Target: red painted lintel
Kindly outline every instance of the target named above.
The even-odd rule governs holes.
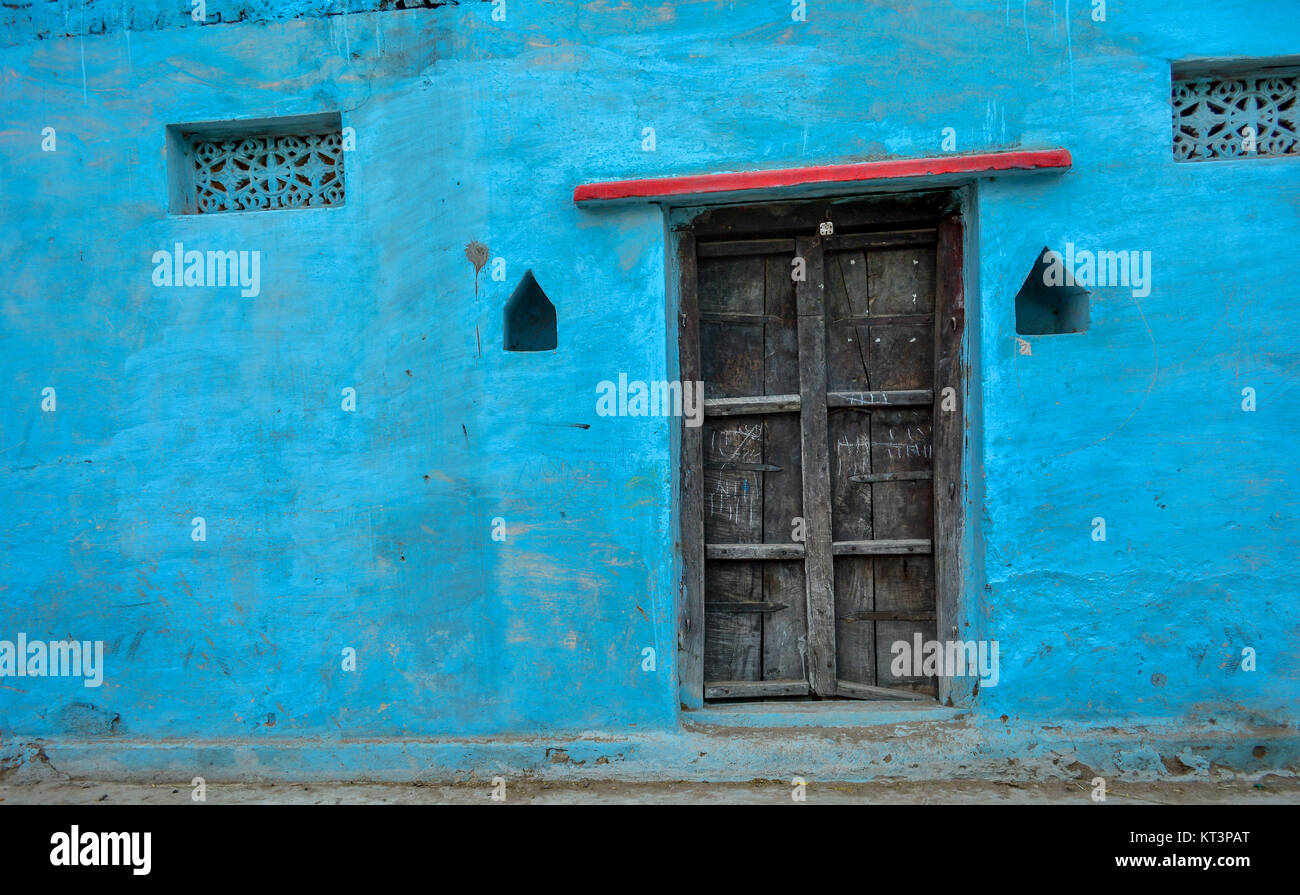
[[[651,199],[821,184],[904,179],[957,174],[977,175],[1002,171],[1060,171],[1069,169],[1072,163],[1071,154],[1065,149],[1000,152],[907,159],[893,159],[860,163],[760,171],[738,172],[590,183],[575,187],[574,203],[627,199]]]

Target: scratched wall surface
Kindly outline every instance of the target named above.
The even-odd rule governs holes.
[[[3,21],[0,183],[3,198],[0,465],[3,471],[0,636],[106,641],[105,685],[56,678],[0,680],[0,732],[21,737],[404,737],[673,728],[677,725],[670,421],[596,416],[598,381],[668,377],[664,219],[656,206],[576,209],[571,189],[583,181],[938,155],[944,127],[955,129],[958,152],[1066,146],[1075,156],[1071,173],[984,180],[971,207],[972,517],[964,635],[1000,641],[1001,680],[975,697],[977,719],[1294,725],[1300,699],[1296,557],[1300,542],[1300,348],[1296,348],[1300,162],[1290,159],[1176,165],[1170,151],[1169,61],[1194,57],[1283,56],[1300,48],[1300,19],[1248,2],[1111,3],[1105,23],[1076,2],[871,4],[817,0],[798,24],[785,3],[509,4],[506,22],[492,21],[492,4],[334,14],[337,4],[301,4],[234,24],[187,27],[160,1],[95,16],[94,4],[40,3]],[[168,215],[164,132],[169,124],[336,111],[355,132],[342,208],[201,216]],[[1151,295],[1097,287],[1086,334],[1016,337],[1013,298],[1041,248],[1151,251]],[[261,291],[153,287],[151,254],[179,242],[188,249],[261,251]],[[558,309],[557,352],[503,353],[501,308],[529,269]],[[507,264],[504,283],[474,270],[463,248],[476,239]],[[1258,649],[1258,671],[1239,670],[1242,647]],[[44,387],[57,389],[57,411],[41,412]],[[206,519],[207,541],[191,540],[192,517]],[[641,671],[643,648],[657,649],[657,670]],[[642,128],[655,127],[656,151],[642,152]],[[44,127],[56,129],[57,151],[41,151]],[[345,387],[357,391],[356,413],[340,409]],[[1258,410],[1240,409],[1245,387],[1256,389]],[[357,650],[357,670],[341,670],[345,647]],[[1105,518],[1108,539],[1093,541],[1093,518]]]

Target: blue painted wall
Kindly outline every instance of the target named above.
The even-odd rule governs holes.
[[[971,209],[972,545],[967,634],[1001,642],[1001,682],[977,695],[975,718],[1031,723],[1295,726],[1297,715],[1300,390],[1297,159],[1177,165],[1170,151],[1169,62],[1194,57],[1283,56],[1300,48],[1300,19],[1246,2],[1110,3],[1104,23],[1076,2],[872,4],[811,0],[804,24],[782,3],[544,4],[513,0],[499,23],[490,4],[339,14],[344,4],[208,4],[209,26],[188,22],[183,4],[38,3],[5,16],[0,57],[0,262],[7,274],[0,339],[1,637],[105,640],[106,683],[96,690],[69,679],[0,680],[0,732],[17,738],[435,737],[677,728],[670,423],[595,416],[598,380],[670,376],[663,216],[657,206],[575,209],[571,189],[581,181],[939,155],[942,128],[955,128],[959,152],[1066,146],[1076,159],[1071,173],[981,181]],[[333,111],[356,131],[343,208],[194,217],[168,215],[164,133],[168,124]],[[1015,338],[1014,295],[1042,247],[1151,251],[1152,294],[1096,288],[1087,334]],[[262,291],[153,287],[151,255],[180,241],[190,248],[261,251]],[[504,354],[500,308],[527,268],[553,299],[560,321],[557,353]],[[506,282],[475,273],[462,250],[473,239],[507,262]],[[1258,672],[1239,670],[1242,646],[1258,649]],[[342,388],[357,388],[357,413],[340,410]],[[40,411],[43,387],[57,388],[57,412]],[[205,517],[207,542],[191,540],[191,517]],[[657,672],[640,670],[645,646],[657,648]],[[1241,411],[1242,388],[1257,390],[1258,411]],[[57,129],[57,152],[40,150],[45,126]],[[1106,518],[1107,541],[1091,540],[1093,517]],[[357,671],[341,670],[343,648],[357,649]],[[656,151],[642,152],[642,128],[655,127]],[[491,540],[492,518],[505,519],[507,541]]]

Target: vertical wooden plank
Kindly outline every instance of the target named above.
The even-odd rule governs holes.
[[[827,378],[829,391],[867,391],[870,350],[867,326],[858,324],[855,319],[868,315],[868,263],[863,251],[842,251],[826,254],[824,261],[826,279],[825,312],[827,324]]]
[[[873,470],[877,472],[908,472],[933,470],[931,409],[902,409],[878,409],[873,412]],[[931,539],[933,535],[933,500],[931,480],[880,482],[873,485],[873,529],[877,539]],[[874,558],[876,612],[936,611],[935,563],[932,556]],[[916,690],[935,697],[936,680],[931,676],[915,676],[910,671],[898,677],[892,673],[892,645],[899,641],[914,643],[914,634],[921,634],[922,643],[936,639],[934,621],[881,621],[876,628],[877,684],[883,687]]]
[[[871,306],[874,314],[933,313],[935,250],[927,246],[871,253]],[[902,388],[932,388],[934,372],[932,326],[886,325],[871,326],[871,388],[876,389]],[[879,473],[933,470],[931,409],[876,409],[872,414],[872,470]],[[931,539],[933,524],[933,500],[930,480],[879,482],[872,485],[873,536],[880,539]],[[876,612],[935,611],[934,558],[928,557],[878,557],[873,560]],[[914,634],[921,633],[923,642],[935,639],[933,622],[879,620],[876,626],[876,683],[884,688],[915,689],[935,695],[935,681],[931,676],[892,673],[892,645],[898,641],[913,643]]]
[[[756,681],[762,678],[762,617],[760,613],[705,611],[705,626],[704,679],[706,683],[713,681]],[[708,602],[761,602],[763,598],[762,579],[762,563],[742,561],[718,561],[705,563],[705,591]]]
[[[962,551],[965,495],[962,477],[962,459],[965,437],[964,407],[967,393],[963,379],[962,345],[965,326],[965,307],[963,283],[963,229],[960,215],[946,216],[940,223],[937,253],[936,284],[935,368],[933,421],[934,481],[934,555],[936,567],[937,613],[937,633],[940,640],[965,639],[959,623],[959,603],[962,584]],[[973,678],[940,678],[939,700],[950,705],[962,703],[971,696]],[[950,388],[954,391],[946,409],[944,391]]]
[[[763,357],[764,327],[761,322],[746,323],[734,318],[725,322],[703,320],[700,325],[700,352],[702,375],[708,398],[751,396],[763,393]],[[703,314],[745,315],[761,318],[764,306],[765,264],[761,254],[697,259],[697,308]]]
[[[874,558],[865,556],[843,556],[834,558],[834,567],[837,667],[837,680],[870,685],[876,684],[876,622],[859,615],[875,609]]]
[[[763,613],[762,660],[762,676],[764,680],[807,680],[805,652],[807,616],[804,565],[803,561],[768,561],[763,563],[765,600],[787,607],[771,613]]]
[[[828,382],[870,390],[932,388],[934,372],[934,339],[932,324],[917,320],[902,322],[892,315],[926,315],[934,312],[935,250],[928,245],[829,253],[825,260],[827,275]],[[832,410],[829,422],[832,529],[834,540],[931,538],[933,500],[930,480],[852,483],[850,477],[860,473],[929,472],[932,464],[930,409],[877,409],[870,412]],[[891,675],[891,643],[922,633],[924,641],[934,639],[934,622],[879,619],[877,613],[923,614],[935,611],[934,560],[928,557],[838,557],[834,564],[837,664],[839,680],[935,693],[933,678]]]
[[[935,602],[934,564],[930,556],[883,556],[873,558],[877,588],[876,611],[905,613],[915,611],[933,611]],[[920,634],[922,643],[936,639],[934,622],[917,620],[879,620],[876,629],[877,684],[883,687],[920,692],[933,697],[936,693],[936,679],[932,676],[913,674],[909,667],[902,675],[894,676],[892,668],[894,657],[892,645],[898,641],[915,644],[915,635]]]
[[[764,394],[764,323],[739,322],[744,317],[763,319],[767,264],[761,254],[700,258],[697,251],[697,305],[701,314],[700,335],[701,367],[708,397],[746,397]],[[705,464],[703,509],[705,543],[760,543],[763,539],[765,474],[753,468],[764,463],[765,420],[758,416],[705,419],[703,455]],[[704,678],[706,687],[713,681],[757,681],[762,679],[763,616],[757,613],[709,612],[708,603],[751,603],[764,601],[765,568],[762,562],[711,561],[705,558],[705,597]],[[710,314],[726,316],[725,320],[708,320]]]
[[[932,412],[930,408],[877,408],[872,413],[872,471],[879,473],[900,472],[926,472],[932,470],[934,462]],[[872,485],[873,537],[880,539],[931,539],[933,528],[932,481],[923,480],[879,482]]]
[[[681,511],[681,530],[682,580],[679,587],[678,648],[679,700],[685,708],[700,708],[703,704],[704,604],[704,542],[702,508],[703,484],[702,427],[686,426],[684,416],[681,421],[680,477],[682,484]],[[682,381],[698,381],[701,377],[697,288],[696,243],[693,233],[681,232],[678,242],[679,297],[680,301],[678,334],[680,374]]]
[[[763,680],[807,680],[805,650],[807,627],[806,591],[803,562],[768,562],[763,564],[765,600],[784,605],[788,608],[762,615]],[[782,470],[764,473],[763,541],[769,543],[792,543],[792,520],[803,515],[803,493],[799,419],[796,414],[782,413],[765,416],[764,461]],[[765,323],[763,392],[767,394],[791,394],[799,391],[798,317],[791,271],[792,253],[766,255]]]
[[[868,255],[870,275],[870,307],[872,316],[930,314],[934,311],[935,251],[932,246],[912,246],[904,248],[871,251]],[[932,324],[880,323],[870,325],[868,334],[870,366],[870,389],[881,390],[929,389],[934,373],[934,340]]]
[[[935,252],[931,246],[911,246],[904,248],[875,250],[868,253],[870,316],[931,314],[934,309]],[[871,389],[931,388],[934,373],[932,324],[908,324],[887,321],[869,326],[869,381]],[[930,471],[932,465],[930,410],[878,409],[871,412],[872,472]],[[873,483],[871,487],[872,534],[876,539],[931,538],[932,521],[932,494],[929,480]],[[878,613],[933,611],[935,602],[933,557],[873,557],[874,610]],[[900,640],[912,643],[914,633],[921,633],[924,640],[933,640],[932,622],[877,620],[874,633],[875,684],[883,687],[920,690],[934,696],[934,679],[922,676],[892,675],[893,643]]]
[[[872,430],[873,414],[859,409],[831,409],[828,421],[832,538],[836,541],[869,540],[878,536],[873,530],[873,485],[853,482],[852,476],[872,472]],[[845,557],[834,559],[834,606],[836,621],[837,679],[866,684],[875,684],[875,622],[860,618],[858,613],[875,609],[873,564],[870,557]]]
[[[752,416],[737,416],[705,421],[703,455],[705,465],[703,511],[705,544],[754,544],[763,541],[764,506],[762,485],[765,474],[752,469],[764,460],[764,419]],[[762,678],[762,615],[755,613],[711,612],[705,609],[704,678],[706,686],[712,681],[756,681]],[[705,559],[705,603],[748,603],[764,601],[764,562],[714,561]],[[761,381],[750,384],[761,389]],[[707,358],[708,346],[701,347]]]
[[[831,539],[826,393],[826,365],[824,299],[825,278],[822,245],[817,237],[797,237],[796,256],[805,259],[806,279],[796,284],[800,365],[801,425],[805,517],[807,534],[805,565],[808,621],[808,665],[810,686],[816,694],[829,697],[836,694],[833,562]]]
[[[702,428],[704,433],[703,456],[705,466],[703,504],[705,543],[759,543],[763,542],[764,473],[753,468],[764,463],[765,421],[763,417],[745,415],[706,419]]]
[[[863,250],[828,252],[824,258],[826,281],[827,383],[830,390],[868,391],[871,387],[868,376],[872,347],[868,339],[869,327],[853,322],[869,314],[868,261]],[[872,486],[849,481],[852,475],[871,472],[871,413],[856,409],[832,409],[828,416],[828,434],[832,539],[837,540],[868,540],[872,537]],[[875,683],[875,622],[858,615],[874,609],[874,577],[871,557],[840,557],[833,560],[835,632],[837,679],[870,685]]]
[[[926,246],[911,246],[903,248],[878,249],[870,252],[868,258],[870,285],[870,316],[924,314],[933,311],[936,273],[934,248]],[[882,388],[877,383],[872,388]]]

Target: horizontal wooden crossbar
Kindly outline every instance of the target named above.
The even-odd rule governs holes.
[[[704,464],[706,469],[725,471],[744,472],[781,472],[783,467],[771,464],[742,462],[727,460],[711,460]]]
[[[793,253],[795,249],[795,239],[767,239],[709,242],[701,241],[697,243],[697,256],[701,258],[717,257],[745,256],[780,253]]]
[[[847,681],[839,680],[836,687],[837,695],[862,699],[894,700],[915,701],[933,701],[933,697],[927,694],[902,689],[881,687]]]
[[[904,481],[929,480],[933,478],[933,470],[920,470],[916,471],[870,473],[851,475],[849,478],[850,482],[861,484],[871,484]]]
[[[720,312],[701,312],[700,317],[701,323],[711,323],[737,325],[760,325],[769,324],[781,326],[786,322],[776,315],[766,315]]]
[[[924,406],[933,405],[933,390],[917,390],[867,391],[859,392],[839,391],[827,393],[827,406],[832,407],[885,407]]]
[[[895,246],[932,245],[937,242],[937,230],[933,228],[905,231],[895,231],[880,233],[850,234],[826,237],[822,241],[827,251],[870,249],[875,249]]]
[[[832,543],[832,553],[837,556],[850,555],[881,556],[886,555],[924,555],[932,552],[932,541],[928,539],[881,539],[877,540],[837,541]]]
[[[831,324],[849,323],[854,325],[863,326],[904,325],[931,325],[934,321],[934,314],[899,314],[895,315],[852,315],[830,319]]]
[[[802,559],[805,555],[805,546],[801,543],[791,543],[787,544],[705,544],[705,559],[716,560],[763,560]]]
[[[749,698],[808,695],[809,689],[807,682],[800,680],[772,680],[768,681],[720,681],[704,682],[705,699],[736,698]]]
[[[787,608],[789,604],[767,601],[746,601],[742,602],[705,602],[705,612],[757,613],[764,613],[777,612]]]
[[[884,611],[859,611],[838,617],[842,621],[850,622],[869,621],[934,621],[937,614],[933,611],[882,610]]]
[[[764,413],[799,412],[801,405],[800,395],[794,394],[744,397],[705,399],[704,406],[706,416],[729,416]]]

